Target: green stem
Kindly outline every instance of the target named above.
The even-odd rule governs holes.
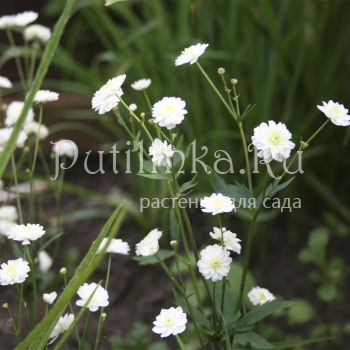
[[[224,277],[222,281],[222,287],[221,304],[221,311],[223,314],[224,308],[225,290],[226,288],[226,277]],[[221,235],[221,241],[222,247],[224,250],[224,236],[222,224],[220,215],[218,215],[218,219]]]
[[[15,53],[15,62],[17,70],[19,75],[20,81],[23,91],[24,94],[26,90],[25,80],[25,77],[23,67],[20,60],[19,56]],[[6,32],[8,40],[12,49],[16,50],[17,49],[14,38],[10,29],[7,29]]]
[[[180,348],[180,350],[186,350],[186,348],[179,335],[176,335],[175,337],[178,344]]]
[[[149,97],[146,91],[147,90],[143,90],[143,94],[146,101],[146,103],[148,107],[150,110],[151,113],[152,111],[152,105],[150,101]]]
[[[236,122],[237,120],[237,116],[233,110],[232,111],[230,107],[227,103],[225,99],[215,85],[203,68],[197,61],[196,64],[199,69],[209,84],[212,88],[223,104],[228,111],[234,119]]]
[[[145,123],[141,121],[137,115],[132,111],[130,110],[128,106],[124,101],[124,100],[120,98],[120,100],[123,105],[130,113],[134,118],[140,125],[144,130],[150,141],[151,142],[153,142],[153,138],[149,131],[145,125]]]
[[[86,315],[83,329],[83,333],[81,339],[80,345],[79,346],[79,350],[82,345],[84,348],[84,344],[86,333],[88,328],[90,317],[90,313],[92,312],[88,311],[87,315]]]
[[[29,247],[27,244],[25,247],[25,256],[27,256],[30,266],[31,266],[32,278],[31,277],[33,292],[33,317],[34,321],[36,320],[37,316],[37,299],[38,291],[36,277],[36,267],[34,261],[31,256],[30,252]]]
[[[43,109],[43,105],[40,105],[39,115],[38,128],[38,129],[35,135],[35,142],[33,158],[32,163],[30,170],[29,180],[30,182],[30,218],[34,221],[33,212],[35,205],[35,198],[33,189],[34,175],[37,159],[40,137],[40,132],[42,121]]]
[[[9,314],[10,320],[12,324],[14,330],[15,336],[19,338],[20,340],[20,331],[16,326],[16,322],[13,316],[13,314],[9,305],[8,305],[7,309]]]
[[[311,141],[317,136],[330,121],[329,117],[314,133],[306,142],[307,146],[308,146]]]
[[[15,188],[16,194],[17,207],[19,216],[19,220],[20,224],[23,224],[23,216],[21,202],[20,195],[18,189],[18,181],[17,172],[14,155],[13,153],[11,156],[11,159],[12,171],[13,175]]]

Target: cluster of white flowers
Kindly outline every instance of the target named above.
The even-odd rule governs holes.
[[[32,121],[25,124],[23,130],[26,135],[30,135],[31,134],[35,135],[41,140],[45,139],[49,134],[49,131],[47,127],[46,126],[35,121]]]
[[[152,144],[149,149],[149,154],[152,158],[152,162],[157,166],[163,166],[169,168],[171,167],[171,160],[174,154],[174,151],[171,145],[166,142],[168,141],[161,141],[160,139],[156,138],[152,143]]]
[[[216,215],[218,214],[231,212],[236,209],[232,199],[219,193],[214,193],[210,196],[204,197],[204,198],[200,200],[200,206],[202,207],[202,211],[206,213],[211,213],[212,215]]]
[[[14,225],[11,229],[8,234],[8,238],[13,240],[22,242],[22,245],[29,245],[30,241],[34,241],[42,237],[46,232],[42,226],[38,224],[21,224],[19,225]]]
[[[140,242],[136,244],[136,255],[141,256],[149,256],[153,255],[157,253],[159,249],[159,241],[162,236],[162,231],[158,230],[156,227],[155,229],[151,230]]]
[[[152,330],[156,333],[159,334],[161,338],[167,337],[171,335],[176,335],[181,333],[185,331],[187,322],[187,315],[183,311],[182,307],[172,307],[168,309],[162,309],[159,315],[157,316],[155,321],[153,322],[154,326]]]
[[[200,258],[197,263],[198,269],[205,279],[209,279],[214,282],[221,280],[229,274],[232,259],[228,250],[223,247],[219,245],[215,244],[216,245],[210,245],[208,246],[200,252]]]
[[[6,112],[6,116],[4,122],[6,126],[12,126],[16,123],[22,112],[24,106],[24,102],[22,101],[12,101],[8,106]],[[30,122],[33,121],[34,117],[34,112],[32,108],[30,108],[27,113],[26,117],[25,118],[26,122]]]
[[[19,284],[24,282],[27,278],[30,271],[29,263],[21,258],[13,260],[8,260],[7,263],[2,263],[0,270],[0,285],[6,286],[7,285]]]
[[[101,286],[95,283],[85,283],[79,287],[77,293],[80,299],[76,301],[76,305],[82,307],[86,304],[86,307],[92,312],[96,312],[99,308],[103,308],[109,305],[109,296],[107,290]]]
[[[124,74],[108,80],[106,84],[102,86],[99,90],[96,91],[92,99],[92,108],[100,114],[104,114],[108,112],[117,107],[120,101],[120,97],[123,95],[123,91],[121,87],[125,80],[126,75]]]
[[[274,295],[268,290],[257,286],[258,287],[254,287],[248,294],[248,297],[251,302],[254,306],[258,305],[262,305],[275,299]]]
[[[228,230],[224,227],[221,229],[217,227],[213,227],[213,232],[210,232],[210,236],[214,239],[220,241],[222,246],[227,250],[239,254],[241,253],[241,247],[240,243],[241,241],[237,236],[237,234],[232,232]]]
[[[109,243],[105,253],[128,255],[130,251],[130,247],[128,243],[120,239],[112,239]],[[104,238],[101,243],[98,249],[97,254],[101,253],[106,247],[108,240],[107,238]]]
[[[51,31],[48,27],[38,24],[34,24],[25,28],[23,34],[24,40],[30,42],[30,41],[34,41],[38,42],[45,43],[50,39],[51,35]]]
[[[38,17],[38,13],[37,13],[33,11],[26,11],[24,12],[12,15],[7,15],[0,17],[0,29],[10,29],[16,27],[22,28],[25,27],[36,20]]]
[[[13,128],[11,127],[9,128],[1,128],[0,131],[0,152],[2,152],[10,138],[11,135],[13,131]],[[25,143],[27,139],[27,134],[23,131],[22,130],[19,134],[19,135],[16,142],[16,147],[21,148],[23,148]]]

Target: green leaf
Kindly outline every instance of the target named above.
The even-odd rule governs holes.
[[[296,303],[289,301],[285,301],[278,299],[276,299],[272,301],[259,306],[255,307],[246,314],[240,319],[239,319],[237,323],[237,327],[248,327],[270,315],[276,311],[286,308],[290,307]]]
[[[137,256],[132,258],[139,263],[139,265],[153,265],[158,263],[158,261],[156,257],[154,256],[149,256],[143,257],[145,256]],[[160,249],[158,252],[158,256],[159,256],[161,260],[165,260],[169,258],[174,255],[174,252],[169,250],[164,250]]]
[[[248,331],[248,332],[240,334],[238,333],[236,336],[236,341],[241,345],[245,346],[249,344],[250,344],[252,348],[257,349],[271,349],[275,348],[275,346],[267,341],[266,339],[256,333],[252,331]]]
[[[164,180],[168,180],[168,181],[172,179],[171,174],[159,173],[150,174],[144,173],[146,174],[138,173],[137,175],[142,177],[151,178],[149,179]]]
[[[117,3],[127,1],[129,0],[105,0],[105,6],[109,6],[114,4]]]
[[[304,300],[297,300],[295,305],[290,308],[289,309],[287,313],[288,321],[291,324],[300,324],[305,323],[313,319],[315,315],[315,314],[314,310],[312,306],[308,301]]]
[[[191,191],[197,184],[198,182],[195,181],[197,176],[197,173],[190,181],[186,182],[185,183],[181,185],[179,192],[177,195],[178,196],[184,195],[188,195]]]
[[[227,184],[223,179],[212,170],[210,177],[209,176],[210,180],[212,186],[215,191],[231,198],[235,200],[237,204],[241,198],[245,198],[246,199],[250,198],[249,191],[247,187],[245,185],[237,183],[236,185]]]
[[[103,253],[96,256],[96,253],[103,239],[108,236],[109,239],[113,238],[119,230],[121,223],[124,218],[126,210],[123,206],[119,206],[113,213],[100,232],[76,270],[73,276],[60,296],[44,319],[40,321],[24,340],[16,347],[16,350],[42,350],[46,345],[51,332],[58,320],[65,310],[78,289],[92,274],[101,262],[104,257]]]

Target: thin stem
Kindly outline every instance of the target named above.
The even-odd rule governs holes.
[[[36,48],[34,47],[32,47],[31,51],[30,64],[28,73],[27,82],[28,88],[29,88],[32,82],[34,74],[35,69],[36,55]]]
[[[158,253],[156,253],[155,256],[158,262],[163,269],[166,274],[174,285],[177,290],[183,295],[185,295],[185,292],[182,287],[178,282],[162,259],[160,257]]]
[[[223,277],[222,283],[222,287],[221,304],[221,311],[223,314],[224,306],[225,293],[226,285],[226,277]],[[218,219],[221,235],[221,239],[222,249],[224,249],[224,234],[221,219],[220,215],[218,215]]]
[[[84,342],[85,338],[89,323],[90,317],[90,313],[92,312],[88,312],[85,318],[84,326],[83,328],[83,332],[80,345],[79,347],[79,349],[81,345],[84,346]]]
[[[149,97],[146,90],[143,90],[143,94],[146,101],[146,103],[148,107],[150,110],[151,113],[152,111],[152,105],[150,101]]]
[[[175,337],[179,346],[181,350],[186,350],[186,348],[179,335],[176,335]]]
[[[40,138],[40,132],[42,121],[43,109],[43,105],[40,105],[39,116],[38,125],[38,129],[35,135],[35,141],[34,152],[33,156],[32,165],[30,169],[29,182],[30,180],[30,218],[33,219],[33,212],[35,204],[35,200],[33,188],[33,181],[36,164]]]
[[[25,247],[25,256],[27,257],[31,267],[32,276],[31,281],[32,281],[33,295],[33,316],[34,320],[36,320],[37,312],[37,299],[38,291],[36,277],[36,267],[34,261],[31,256],[30,252],[29,247],[27,244]]]
[[[18,181],[17,172],[14,155],[12,152],[11,159],[12,171],[14,180],[14,184],[16,189],[16,195],[17,207],[19,216],[19,220],[20,224],[23,224],[23,216],[21,202],[20,195],[18,189]]]
[[[19,75],[20,81],[23,91],[24,93],[26,90],[25,81],[25,77],[23,67],[19,58],[15,52],[15,61],[17,70]],[[15,50],[17,49],[14,38],[10,29],[7,29],[6,31],[7,37],[11,47]]]
[[[213,82],[203,68],[197,61],[196,64],[199,69],[214,91],[224,105],[236,122],[237,120],[237,116],[233,110],[231,110],[230,106],[229,106],[224,98]]]
[[[20,329],[17,329],[15,320],[13,316],[13,314],[11,310],[9,305],[8,304],[7,309],[9,314],[10,320],[12,324],[14,331],[15,336],[19,338],[20,338]]]
[[[330,121],[329,117],[314,133],[306,142],[307,145],[309,145],[309,144],[323,129]]]
[[[239,130],[241,139],[243,144],[243,148],[245,161],[247,177],[248,181],[248,185],[249,191],[251,198],[254,198],[254,195],[252,181],[251,168],[249,159],[248,150],[247,144],[244,131],[243,128],[243,126],[241,122],[239,122],[238,125]]]
[[[132,111],[130,110],[128,106],[124,101],[124,100],[119,97],[121,102],[123,105],[130,113],[140,125],[144,130],[150,141],[151,142],[153,142],[153,138],[149,131],[145,125],[145,123],[141,121],[137,115]]]

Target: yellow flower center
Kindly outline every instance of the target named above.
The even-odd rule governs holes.
[[[212,203],[214,208],[218,209],[221,208],[222,204],[222,202],[219,198],[215,198]]]
[[[340,109],[338,105],[332,105],[331,109],[330,107],[330,111],[331,113],[333,118],[338,118],[340,115]]]
[[[277,146],[281,144],[283,139],[282,136],[282,135],[278,130],[274,130],[269,133],[268,138],[269,141],[272,145]]]
[[[175,110],[175,106],[171,103],[167,104],[165,107],[165,111],[168,113],[173,113]]]
[[[17,276],[18,272],[17,268],[14,266],[11,265],[7,267],[6,270],[7,274],[11,276],[12,277],[13,277]]]
[[[215,257],[212,260],[211,258],[210,264],[211,268],[215,270],[219,269],[219,267],[220,269],[222,265],[222,261],[219,258]]]
[[[265,294],[261,292],[261,294],[260,292],[258,296],[260,300],[260,301],[265,302],[267,301],[267,299]]]
[[[170,327],[169,328],[174,326],[175,324],[175,322],[173,318],[169,316],[166,316],[164,319],[164,324],[166,327]]]

